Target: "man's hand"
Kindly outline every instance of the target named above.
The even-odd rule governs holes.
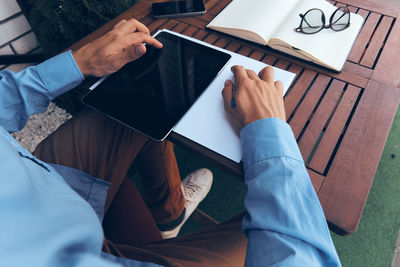
[[[96,40],[73,52],[73,55],[81,71],[84,76],[90,75],[99,77],[107,75],[117,71],[126,64],[141,57],[146,51],[144,42],[157,48],[162,48],[162,44],[154,38],[150,36],[150,33],[146,26],[134,19],[127,20],[122,20],[114,26],[113,30]]]
[[[253,71],[245,69],[241,66],[233,66],[231,69],[234,76],[234,83],[228,79],[225,83],[225,86],[222,92],[224,100],[225,111],[231,116],[233,123],[241,129],[245,126],[253,122],[264,118],[275,117],[286,121],[286,117],[283,100],[283,84],[279,81],[274,82],[274,71],[272,67],[266,67],[260,71],[258,75]],[[234,94],[235,103],[235,107],[231,107],[232,93]]]

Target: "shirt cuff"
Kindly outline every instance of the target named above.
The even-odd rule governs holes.
[[[83,76],[72,55],[72,51],[67,51],[49,59],[42,63],[37,66],[37,70],[51,97],[54,98],[64,93],[77,86],[84,80],[84,76]]]
[[[241,140],[242,146],[244,167],[246,168],[257,162],[276,157],[290,157],[300,161],[303,161],[302,157],[290,126],[282,120],[277,118],[266,118],[253,122],[242,129],[241,134]]]

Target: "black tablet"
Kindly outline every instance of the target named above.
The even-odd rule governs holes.
[[[174,126],[182,117],[228,62],[231,56],[225,53],[164,31],[154,37],[163,43],[163,49],[158,49],[148,46],[146,54],[136,61],[129,63],[117,72],[109,76],[83,98],[81,102],[126,125],[156,140],[160,141],[166,138]]]

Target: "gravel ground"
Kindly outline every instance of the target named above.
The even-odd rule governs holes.
[[[21,143],[23,147],[27,149],[28,151],[33,152],[37,145],[46,137],[54,131],[63,123],[72,116],[64,110],[60,108],[53,103],[51,103],[48,108],[46,112],[32,115],[28,121],[25,127],[21,130],[12,134],[12,135],[17,141]]]

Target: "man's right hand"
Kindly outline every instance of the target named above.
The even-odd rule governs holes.
[[[157,40],[151,36],[149,31],[145,25],[134,19],[128,20],[121,20],[112,30],[101,37],[77,50],[72,52],[75,59],[83,75],[86,76],[90,75],[99,77],[107,75],[117,71],[126,64],[141,57],[147,51],[143,42],[158,48],[162,48],[163,45]]]
[[[241,66],[233,66],[231,69],[234,76],[234,83],[228,79],[226,82],[222,94],[223,94],[225,110],[239,129],[255,121],[265,118],[275,117],[286,121],[286,117],[283,100],[283,84],[279,81],[274,81],[274,69],[271,67],[266,67],[260,71],[258,75],[253,71],[245,69]],[[232,92],[234,95],[236,104],[235,107],[231,107]]]

